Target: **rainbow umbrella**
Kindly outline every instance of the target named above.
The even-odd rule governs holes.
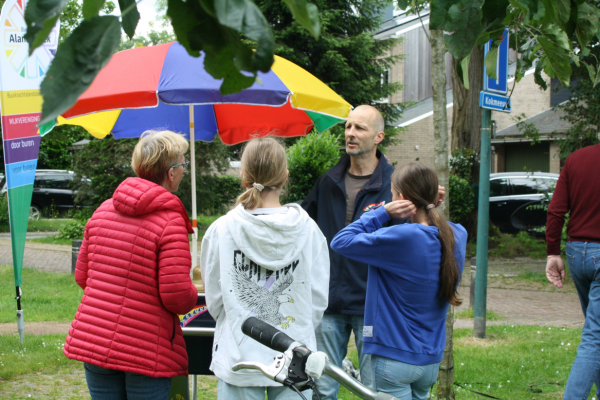
[[[68,124],[81,126],[97,139],[112,133],[115,138],[139,138],[144,131],[151,129],[165,129],[183,133],[189,140],[213,141],[217,133],[223,142],[230,145],[268,134],[285,137],[302,136],[314,129],[321,132],[346,119],[352,106],[318,79],[294,63],[277,56],[271,70],[266,73],[259,73],[256,82],[250,87],[236,94],[223,96],[220,92],[221,80],[215,79],[204,70],[204,53],[199,57],[191,57],[182,45],[176,42],[156,46],[136,48],[115,54],[72,108],[57,118],[57,125]],[[197,261],[197,220],[195,182],[195,166],[192,161],[192,224],[195,231],[192,250],[194,267]],[[195,161],[194,146],[191,146],[191,159]]]
[[[132,49],[115,54],[111,60],[73,107],[57,119],[57,124],[80,125],[96,138],[102,138],[111,133],[117,138],[138,138],[144,130],[161,128],[181,132],[189,138],[190,120],[194,120],[195,140],[211,142],[218,133],[223,142],[231,145],[265,134],[288,137],[305,135],[312,129],[321,132],[346,119],[351,109],[350,105],[326,85],[305,70],[291,62],[277,56],[271,70],[266,73],[259,73],[257,81],[250,87],[237,94],[222,96],[219,90],[222,81],[215,79],[204,70],[204,53],[199,57],[191,57],[178,41],[166,44]],[[193,113],[188,107],[193,105]]]

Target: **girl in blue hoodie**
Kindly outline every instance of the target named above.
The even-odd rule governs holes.
[[[434,169],[420,162],[414,162],[403,166],[395,171],[391,178],[393,201],[368,213],[339,232],[331,243],[332,249],[341,254],[369,265],[363,339],[363,351],[372,356],[372,362],[374,389],[408,400],[426,399],[430,388],[436,381],[439,367],[445,345],[445,331],[446,313],[449,305],[458,306],[461,302],[457,295],[457,288],[464,265],[467,237],[467,231],[460,225],[445,221],[435,208],[438,197],[438,180]],[[383,227],[391,218],[406,217],[407,210],[411,215],[411,224],[406,224]]]

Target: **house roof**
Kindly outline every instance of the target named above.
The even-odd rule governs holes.
[[[392,123],[393,126],[402,127],[410,125],[420,120],[428,117],[433,115],[433,97],[430,97],[417,103],[411,107],[406,109],[402,114],[402,117]],[[451,88],[446,91],[446,100],[447,108],[453,106],[453,93]]]
[[[554,133],[565,133],[570,128],[571,124],[560,118],[565,115],[564,110],[551,108],[524,120],[527,124],[534,124],[539,131],[539,134],[543,136],[548,136]],[[507,138],[511,137],[522,136],[523,134],[515,124],[508,127],[498,132],[496,136],[498,138]]]
[[[381,39],[394,35],[400,35],[403,31],[413,29],[421,26],[421,19],[425,25],[429,23],[429,10],[424,10],[420,12],[420,20],[419,15],[413,14],[408,15],[406,12],[400,14],[389,20],[385,21],[380,25],[380,29],[375,33],[374,38]]]

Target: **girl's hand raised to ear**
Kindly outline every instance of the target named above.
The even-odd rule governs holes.
[[[396,200],[384,205],[385,210],[392,219],[401,219],[410,218],[416,214],[416,207],[411,201],[407,200]]]

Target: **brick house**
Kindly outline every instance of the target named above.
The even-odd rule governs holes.
[[[431,82],[431,50],[424,30],[429,28],[429,12],[425,10],[420,17],[396,10],[391,7],[383,14],[385,19],[375,37],[381,39],[392,37],[404,39],[391,50],[391,55],[403,54],[404,59],[392,67],[388,73],[388,78],[392,82],[401,82],[405,88],[386,101],[395,102],[412,102],[416,103],[404,112],[402,118],[394,122],[395,126],[405,127],[406,131],[401,134],[401,143],[395,146],[388,147],[386,153],[392,162],[396,162],[400,165],[417,159],[433,166],[434,161],[433,108]],[[492,172],[504,172],[528,170],[558,173],[560,168],[558,159],[555,155],[558,147],[553,141],[551,133],[553,124],[565,129],[565,123],[550,108],[568,98],[568,90],[562,90],[556,94],[550,89],[544,91],[534,82],[533,69],[515,86],[512,96],[512,113],[492,112],[492,120],[496,120],[497,136],[492,141]],[[543,123],[540,130],[542,142],[534,146],[530,145],[531,140],[524,138],[517,128],[515,117],[525,113],[528,122]],[[449,52],[446,57],[447,105],[449,131],[452,123],[451,57]],[[515,54],[511,50],[509,72],[514,70]],[[553,88],[557,87],[558,83],[544,75],[548,85]],[[509,79],[509,87],[512,88],[513,79]]]

